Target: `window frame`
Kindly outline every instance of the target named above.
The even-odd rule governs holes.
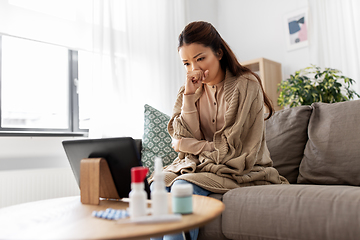
[[[79,101],[77,92],[77,88],[75,84],[76,79],[78,79],[78,51],[74,50],[68,48],[68,87],[69,95],[68,118],[68,128],[6,128],[1,125],[1,117],[2,113],[1,108],[2,100],[1,96],[2,84],[2,47],[3,49],[2,41],[2,37],[5,34],[0,34],[0,136],[88,136],[89,129],[79,129]],[[43,44],[49,44],[48,42]],[[27,39],[33,41],[35,40]]]

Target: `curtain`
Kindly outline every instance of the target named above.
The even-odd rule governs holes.
[[[169,115],[171,114],[178,90],[184,81],[185,73],[177,52],[177,39],[185,24],[184,0],[158,0],[154,1],[140,0],[93,0],[93,50],[94,54],[93,79],[92,113],[89,133],[89,137],[103,137],[130,136],[134,138],[141,138],[143,134],[144,118],[144,104],[148,104]]]
[[[309,16],[310,26],[309,32],[310,34],[310,59],[312,63],[324,68],[325,67],[335,68],[342,71],[342,74],[353,79],[357,82],[351,87],[358,93],[360,93],[360,17],[359,13],[360,7],[360,1],[356,0],[308,0],[310,12]]]
[[[92,50],[92,38],[91,9],[92,5],[90,1],[86,0],[54,0],[50,1],[46,0],[0,0],[0,33],[7,35],[66,47],[77,50],[81,49]]]

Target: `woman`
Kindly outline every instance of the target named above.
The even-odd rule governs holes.
[[[178,52],[186,70],[186,80],[184,86],[180,88],[174,108],[173,114],[168,126],[168,131],[173,139],[172,146],[179,154],[172,164],[164,168],[166,186],[170,188],[175,184],[190,183],[194,185],[195,194],[207,195],[211,193],[224,193],[234,188],[257,185],[289,183],[284,177],[280,176],[276,169],[272,167],[272,161],[265,140],[264,107],[265,105],[269,113],[266,119],[270,118],[274,111],[271,102],[264,92],[260,78],[247,68],[240,65],[232,51],[216,30],[210,23],[202,22],[194,22],[187,25],[180,35],[179,40]],[[193,240],[197,238],[197,229],[191,232]]]

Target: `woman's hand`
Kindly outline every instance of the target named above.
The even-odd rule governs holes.
[[[175,150],[173,151],[180,152],[179,148],[180,146],[180,139],[178,139],[172,138],[172,148]]]
[[[189,71],[186,76],[185,91],[184,93],[185,95],[190,94],[194,94],[197,89],[201,86],[202,86],[204,80],[208,77],[209,73],[209,70],[204,71],[200,70],[195,70],[193,71]]]

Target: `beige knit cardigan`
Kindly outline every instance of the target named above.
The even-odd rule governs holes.
[[[256,185],[288,183],[284,177],[280,176],[277,170],[272,167],[272,161],[266,145],[265,137],[264,106],[263,96],[261,88],[257,80],[252,74],[236,77],[227,70],[224,84],[225,100],[228,104],[228,109],[225,114],[225,123],[222,129],[215,133],[213,139],[215,150],[211,152],[205,151],[198,155],[180,152],[177,158],[168,166],[164,168],[166,186],[170,186],[175,180],[182,179],[188,181],[214,193],[224,193],[231,189],[239,187]],[[172,117],[168,125],[168,131],[172,138],[194,138],[186,123],[181,116],[181,109],[183,100],[184,86],[180,88],[174,108]],[[200,87],[195,93],[195,103],[199,99],[204,89]]]

